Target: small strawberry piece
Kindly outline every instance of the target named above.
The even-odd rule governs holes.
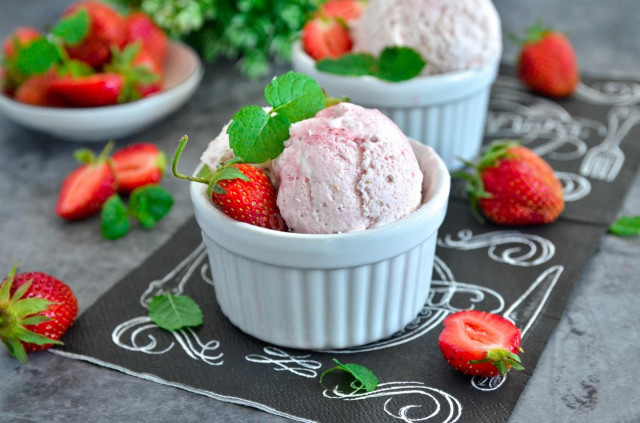
[[[51,107],[67,107],[71,104],[63,98],[55,93],[51,89],[51,84],[56,78],[55,72],[49,72],[44,74],[31,77],[18,87],[14,94],[14,99],[27,104]]]
[[[536,23],[529,29],[528,36],[522,43],[517,66],[517,74],[523,83],[533,91],[541,95],[560,98],[570,96],[574,91],[580,79],[578,64],[574,50],[570,42],[564,34],[542,27],[541,23]]]
[[[355,0],[329,0],[328,2],[324,3],[321,9],[321,15],[328,17],[339,18],[348,21],[355,20],[359,18],[366,4],[366,2]]]
[[[504,375],[512,368],[519,370],[523,369],[517,354],[521,349],[521,332],[514,324],[503,317],[498,315],[475,310],[467,310],[455,313],[447,317],[443,322],[444,328],[439,337],[439,346],[444,357],[453,368],[463,373],[487,377],[492,377],[500,374]]]
[[[119,48],[123,47],[126,41],[127,31],[124,18],[119,15],[115,10],[106,4],[93,1],[81,1],[70,6],[63,14],[64,17],[72,14],[81,8],[86,9],[89,15],[90,21],[90,26],[87,36],[77,45],[67,45],[66,49],[70,57],[84,62],[97,69],[109,61],[111,57],[111,45]]]
[[[73,220],[81,219],[92,215],[100,211],[102,206],[107,199],[116,192],[116,182],[113,170],[108,160],[108,155],[114,143],[109,143],[97,159],[92,152],[87,150],[80,150],[76,152],[76,158],[85,164],[76,169],[65,178],[60,191],[56,208],[56,213],[64,219]]]
[[[77,106],[86,107],[95,107],[113,105],[118,104],[120,95],[124,86],[124,76],[113,73],[100,73],[87,76],[76,77],[68,76],[58,78],[51,83],[51,91]]]
[[[164,170],[167,162],[166,155],[153,144],[149,143],[137,143],[128,146],[116,152],[112,156],[112,161],[119,193],[129,193],[134,189],[141,186],[158,183],[162,178]]]
[[[3,52],[5,59],[11,60],[14,56],[16,52],[16,45],[20,48],[29,44],[30,42],[43,36],[41,32],[37,29],[32,27],[18,27],[13,33],[6,37],[3,43]]]
[[[158,69],[162,72],[167,53],[168,45],[168,39],[166,35],[154,22],[149,16],[142,12],[134,12],[126,18],[127,34],[127,39],[126,43],[129,44],[141,40],[142,42],[142,49],[155,63]]]
[[[276,203],[276,193],[267,176],[259,168],[246,164],[233,164],[232,166],[240,171],[248,180],[238,178],[230,179],[218,179],[217,184],[223,191],[219,192],[214,188],[212,192],[212,202],[216,205],[226,214],[235,220],[266,228],[277,230],[285,230],[285,226]]]
[[[495,141],[477,163],[466,163],[475,169],[475,175],[457,171],[452,176],[468,180],[467,190],[475,213],[478,205],[487,217],[495,223],[503,225],[532,225],[547,224],[555,221],[564,209],[564,198],[562,185],[555,175],[550,165],[532,151],[514,142],[505,142]]]
[[[75,320],[78,310],[77,300],[71,289],[61,281],[45,273],[35,272],[15,274],[15,265],[9,276],[0,287],[0,338],[7,347],[10,353],[27,365],[27,353],[46,349],[55,344],[62,344],[59,340]]]
[[[143,48],[138,53],[132,63],[133,66],[138,68],[142,67],[147,69],[151,74],[156,75],[155,81],[150,83],[138,82],[136,85],[136,89],[142,98],[147,97],[158,92],[162,91],[163,75],[163,71],[162,66],[158,65],[157,61],[153,59],[152,55],[150,54]]]
[[[336,19],[317,17],[308,22],[303,29],[303,45],[305,50],[310,56],[316,60],[321,60],[327,58],[335,59],[349,52],[352,47],[352,41],[347,28]]]

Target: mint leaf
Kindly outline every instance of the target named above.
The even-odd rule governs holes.
[[[426,63],[419,54],[413,49],[406,47],[388,47],[383,50],[378,61],[379,65],[379,71],[377,75],[379,78],[393,82],[397,82],[410,79],[420,74]]]
[[[129,216],[127,208],[120,197],[116,193],[106,200],[101,211],[101,226],[103,237],[110,240],[114,240],[122,237],[127,234],[130,228]]]
[[[85,8],[79,8],[76,12],[61,19],[52,30],[52,34],[63,40],[65,44],[73,46],[81,43],[85,38],[87,36],[90,24],[90,16]]]
[[[322,89],[315,80],[306,75],[292,72],[287,73],[274,79],[265,89],[264,95],[267,103],[273,107],[272,114],[275,113],[286,117],[290,123],[294,123],[315,116],[316,113],[324,108],[324,94]]]
[[[335,59],[325,59],[317,62],[316,67],[318,70],[334,74],[349,76],[357,76],[370,75],[391,82],[398,82],[410,79],[419,75],[422,71],[426,63],[416,51],[408,47],[389,47],[382,51],[378,59],[368,54],[358,53],[347,54]]]
[[[234,115],[233,120],[227,129],[230,139],[230,145],[235,155],[241,157],[248,163],[262,163],[279,155],[284,150],[284,142],[289,136],[290,121],[282,115],[268,115],[260,106],[245,106]]]
[[[165,189],[156,185],[146,185],[133,190],[129,199],[129,213],[138,220],[143,227],[152,228],[156,222],[163,218],[169,212],[173,205],[174,201],[170,193]]]
[[[33,41],[18,51],[15,60],[15,68],[21,73],[27,76],[41,74],[50,69],[60,58],[57,47],[45,38],[41,38]]]
[[[359,53],[357,54],[347,54],[335,59],[324,59],[317,62],[316,67],[318,70],[330,73],[348,76],[376,75],[378,67],[376,58],[369,54]]]
[[[161,328],[167,330],[171,331],[180,329],[184,327],[192,327],[201,325],[203,322],[203,315],[201,310],[197,304],[190,298],[184,295],[176,296],[168,294],[154,296],[148,305],[148,313],[151,321]]]
[[[625,237],[634,236],[640,234],[640,216],[624,216],[615,221],[609,228],[609,232],[614,235]]]
[[[367,392],[373,391],[377,388],[378,382],[378,378],[372,371],[365,367],[354,363],[343,364],[334,358],[333,360],[338,366],[324,371],[320,377],[320,383],[325,375],[336,370],[342,370],[351,374],[355,379],[361,383],[361,387]]]

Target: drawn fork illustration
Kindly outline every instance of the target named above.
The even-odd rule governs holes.
[[[640,109],[628,107],[613,107],[608,114],[608,129],[607,134],[602,143],[590,149],[585,156],[580,168],[580,173],[584,176],[609,182],[612,182],[617,176],[624,163],[625,155],[619,147],[620,143],[624,138],[632,127],[640,121]]]

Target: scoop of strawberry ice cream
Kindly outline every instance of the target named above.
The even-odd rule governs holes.
[[[357,52],[366,52],[377,55],[386,47],[397,46],[411,47],[419,53],[427,63],[421,74],[426,75],[480,68],[499,60],[502,50],[501,26],[498,14],[491,0],[370,0],[359,20],[352,24],[353,50]]]
[[[347,103],[341,103],[320,112],[313,118],[296,123],[290,128],[290,139],[286,141],[284,151],[273,163],[273,169],[279,185],[277,204],[286,223],[294,232],[319,234],[348,232],[367,229],[397,220],[417,209],[421,202],[422,173],[407,138],[393,122],[379,111]]]

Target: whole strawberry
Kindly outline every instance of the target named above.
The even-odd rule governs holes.
[[[477,213],[478,205],[488,219],[498,224],[505,225],[533,225],[546,224],[555,221],[564,209],[564,197],[561,183],[555,176],[551,167],[541,158],[531,150],[513,141],[495,141],[476,163],[465,163],[475,169],[475,173],[456,172],[452,176],[468,180],[467,191],[471,199],[473,211]]]
[[[568,38],[561,33],[543,27],[540,22],[536,22],[528,31],[527,39],[521,40],[521,50],[519,56],[517,68],[517,75],[527,87],[539,94],[551,97],[566,97],[573,93],[579,81],[579,70],[575,52]]]
[[[352,41],[348,30],[343,22],[337,18],[317,17],[304,24],[302,39],[304,49],[313,59],[318,60],[329,58],[335,59],[349,52],[352,47]]]
[[[276,193],[267,176],[259,168],[243,163],[237,158],[230,160],[218,168],[215,172],[211,172],[208,167],[204,166],[197,176],[193,177],[181,174],[177,170],[177,162],[187,141],[186,135],[182,139],[174,157],[172,165],[173,174],[178,178],[208,184],[207,192],[211,196],[212,202],[226,214],[235,220],[266,228],[285,231],[286,226],[277,206],[276,201]]]
[[[55,344],[62,344],[59,340],[75,320],[78,310],[77,300],[71,289],[61,281],[49,275],[39,272],[33,272],[16,274],[16,265],[0,287],[0,339],[7,347],[10,353],[23,363],[27,364],[27,352],[37,351],[46,349]]]
[[[514,324],[503,317],[495,314],[474,310],[465,310],[450,315],[443,322],[444,328],[439,337],[439,346],[444,357],[453,368],[463,373],[487,377],[505,375],[511,368],[522,370],[521,359],[516,355],[521,350],[521,332]]]

